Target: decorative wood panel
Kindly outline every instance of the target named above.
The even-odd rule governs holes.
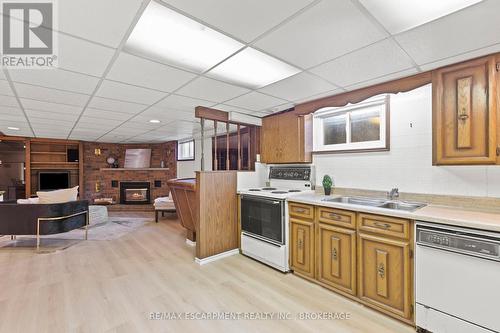
[[[470,76],[465,78],[459,79],[457,81],[457,148],[471,148],[471,120],[472,116],[471,112],[472,104],[472,77]]]
[[[405,219],[397,218],[393,217],[376,215],[363,213],[358,213],[358,226],[359,230],[373,233],[382,235],[400,238],[409,239],[410,235],[410,221]]]

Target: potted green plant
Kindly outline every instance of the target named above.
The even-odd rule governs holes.
[[[322,183],[323,185],[325,195],[329,195],[331,194],[331,190],[333,185],[333,181],[331,177],[328,175],[324,175]]]

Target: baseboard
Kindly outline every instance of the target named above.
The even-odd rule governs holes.
[[[188,239],[186,239],[186,244],[190,246],[194,246],[192,247],[196,246],[196,242],[194,242]]]
[[[195,257],[195,262],[199,264],[199,265],[203,265],[220,259],[231,256],[237,254],[239,254],[239,249],[235,249],[231,250],[221,253],[208,257],[202,259],[196,258]]]

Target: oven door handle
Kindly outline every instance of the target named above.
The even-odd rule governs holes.
[[[280,205],[283,201],[272,200],[268,199],[263,199],[254,197],[246,196],[242,196],[241,199],[244,200],[252,201],[261,202],[269,203],[275,205]]]

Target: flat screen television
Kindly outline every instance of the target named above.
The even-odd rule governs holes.
[[[39,172],[38,177],[39,190],[43,191],[52,190],[64,189],[69,188],[70,179],[69,172]]]

